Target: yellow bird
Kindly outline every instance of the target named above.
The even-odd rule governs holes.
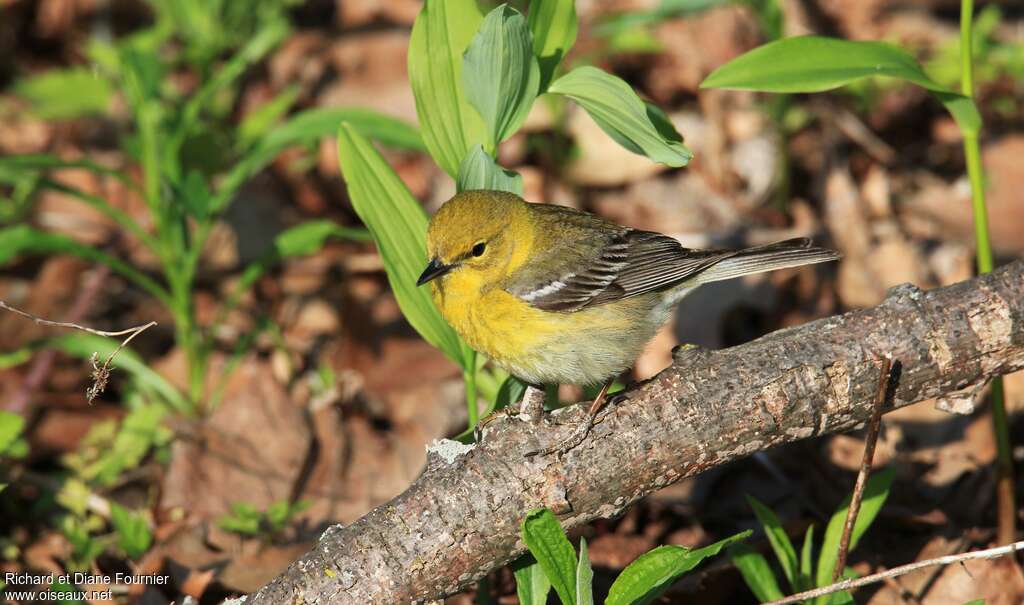
[[[639,353],[670,315],[675,305],[689,292],[703,284],[760,272],[836,260],[838,252],[812,246],[808,239],[796,239],[740,250],[697,250],[684,248],[677,240],[663,234],[624,227],[591,214],[564,207],[529,203],[511,193],[479,190],[460,193],[447,201],[431,219],[427,235],[429,262],[416,285],[431,284],[433,298],[442,315],[468,344],[515,376],[532,385],[554,384],[605,385],[592,405],[584,431],[568,443],[547,452],[570,449],[584,439],[612,381],[632,365]]]

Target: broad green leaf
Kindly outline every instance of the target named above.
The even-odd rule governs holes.
[[[370,143],[349,124],[344,122],[338,134],[339,161],[353,207],[371,233],[377,245],[391,286],[402,312],[411,325],[428,341],[465,369],[467,362],[463,353],[461,340],[443,319],[431,300],[429,288],[417,288],[416,282],[427,263],[426,243],[427,215],[399,178]]]
[[[978,599],[967,602],[963,605],[985,605],[985,600],[983,599]]]
[[[463,63],[462,82],[467,100],[483,118],[488,134],[490,151],[517,130],[526,118],[538,91],[540,73],[529,28],[523,15],[504,3],[490,12],[484,19],[482,25],[465,52]]]
[[[342,122],[346,122],[363,136],[395,148],[422,151],[426,150],[416,127],[398,118],[365,108],[315,108],[298,113],[279,126],[271,130],[260,142],[258,148],[264,150],[279,150],[289,146],[312,143],[324,137],[335,134]]]
[[[118,546],[127,554],[130,559],[138,559],[148,550],[152,543],[152,534],[145,518],[140,514],[132,512],[111,501],[111,523],[117,533]]]
[[[705,559],[718,554],[722,549],[748,537],[752,532],[748,530],[702,548],[693,550],[679,546],[661,546],[643,554],[626,567],[611,586],[605,605],[643,605],[650,603],[669,587],[678,577],[694,568]]]
[[[130,348],[124,346],[111,363],[110,368],[112,372],[124,371],[137,381],[139,387],[151,393],[158,395],[175,411],[184,413],[190,411],[192,407],[175,387],[162,376],[151,368]],[[78,358],[90,359],[95,352],[102,363],[120,344],[119,340],[83,333],[71,333],[42,341],[45,346],[51,347]]]
[[[554,81],[549,88],[549,92],[566,96],[579,103],[604,131],[626,149],[660,163],[674,167],[687,165],[693,154],[682,144],[682,138],[660,110],[642,101],[624,80],[594,67],[584,66],[575,69]]]
[[[7,411],[0,410],[0,455],[4,455],[20,434],[24,426],[24,417]]]
[[[553,77],[556,69],[576,40],[578,25],[575,7],[575,0],[531,0],[528,15],[528,22],[533,38],[533,51],[537,58],[540,70],[540,83],[538,94],[545,92]]]
[[[576,572],[576,590],[577,596],[576,605],[594,605],[593,590],[593,571],[590,562],[585,538],[581,538],[580,546],[579,561]]]
[[[424,143],[439,166],[454,178],[464,157],[472,145],[484,142],[486,129],[481,118],[468,102],[462,87],[463,54],[482,21],[482,15],[475,0],[426,0],[413,26],[408,53],[408,69]]]
[[[113,91],[111,83],[97,72],[85,67],[74,67],[66,69],[48,71],[39,75],[16,82],[14,86],[14,93],[26,101],[30,112],[44,119],[53,120],[70,119],[86,115],[103,113],[108,110]]]
[[[546,605],[548,593],[550,592],[551,584],[541,567],[531,555],[527,554],[523,556],[512,565],[516,582],[517,595],[519,599],[520,605]]]
[[[563,604],[571,605],[576,603],[576,578],[577,560],[576,553],[555,516],[549,509],[534,509],[527,514],[521,525],[521,535],[523,540],[551,583]]]
[[[812,581],[813,575],[812,561],[813,551],[814,525],[810,525],[807,529],[804,538],[801,554],[800,573],[799,575],[800,583],[796,588],[797,591],[803,591],[811,589],[813,585]]]
[[[872,475],[866,483],[860,508],[850,537],[849,552],[853,551],[861,537],[873,522],[887,498],[894,475],[893,468],[887,468]],[[816,586],[824,586],[831,583],[845,520],[850,503],[850,497],[848,496],[832,516],[826,529],[815,578]],[[819,603],[827,602],[819,599]]]
[[[43,232],[24,224],[0,229],[0,266],[20,255],[29,254],[67,254],[106,265],[166,304],[170,303],[170,298],[164,288],[151,278],[120,259],[92,247],[81,244],[65,235]]]
[[[796,580],[798,576],[796,551],[777,516],[767,507],[751,496],[746,496],[747,501],[760,521],[787,580],[790,586],[795,589],[797,584]]]
[[[488,154],[484,151],[482,145],[475,145],[461,164],[456,181],[458,191],[465,191],[482,189],[512,192],[519,196],[523,195],[523,181],[521,175],[513,171],[504,169]]]
[[[740,572],[746,584],[761,603],[783,598],[785,595],[781,592],[776,579],[767,560],[763,556],[744,544],[736,544],[729,548],[728,553],[733,563]]]
[[[929,78],[914,58],[903,49],[884,42],[872,41],[854,41],[818,36],[800,36],[775,41],[756,48],[720,67],[710,74],[701,84],[701,88],[722,88],[781,93],[806,93],[830,90],[867,77],[882,76],[897,78],[910,82],[931,91],[948,109],[963,131],[976,133],[980,129],[981,117],[972,100],[946,88]]]
[[[345,121],[363,136],[400,149],[421,150],[426,149],[416,128],[404,121],[372,110],[359,108],[315,108],[298,113],[270,131],[256,143],[230,171],[219,188],[213,204],[214,210],[219,210],[227,205],[242,184],[272,161],[284,149],[295,146],[313,144],[325,137],[336,134],[340,125]]]

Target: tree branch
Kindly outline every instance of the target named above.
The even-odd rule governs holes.
[[[539,507],[552,508],[567,529],[617,514],[642,497],[680,479],[779,444],[852,428],[870,418],[877,390],[879,356],[885,353],[904,368],[886,411],[967,387],[992,377],[1024,368],[1024,262],[1017,262],[979,278],[926,293],[906,284],[894,289],[881,305],[773,333],[746,345],[720,351],[678,349],[673,366],[627,392],[627,399],[609,407],[585,442],[559,459],[553,456],[527,458],[524,453],[542,449],[567,437],[586,413],[579,405],[553,413],[540,427],[512,418],[491,423],[481,445],[474,447],[445,441],[429,451],[427,468],[407,491],[345,528],[336,526],[324,534],[314,549],[292,564],[282,575],[248,598],[247,603],[408,603],[440,598],[454,593],[523,552],[517,527],[527,511]]]

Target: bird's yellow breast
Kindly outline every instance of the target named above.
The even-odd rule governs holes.
[[[629,367],[665,318],[652,315],[653,298],[640,296],[610,305],[600,305],[569,313],[542,311],[500,288],[483,286],[479,275],[469,271],[454,271],[432,288],[434,299],[444,317],[470,346],[484,354],[516,376],[531,383],[597,384],[617,375]]]

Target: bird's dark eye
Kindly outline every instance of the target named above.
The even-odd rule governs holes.
[[[471,252],[474,257],[479,257],[483,255],[485,251],[486,247],[486,242],[479,242],[473,246]]]

